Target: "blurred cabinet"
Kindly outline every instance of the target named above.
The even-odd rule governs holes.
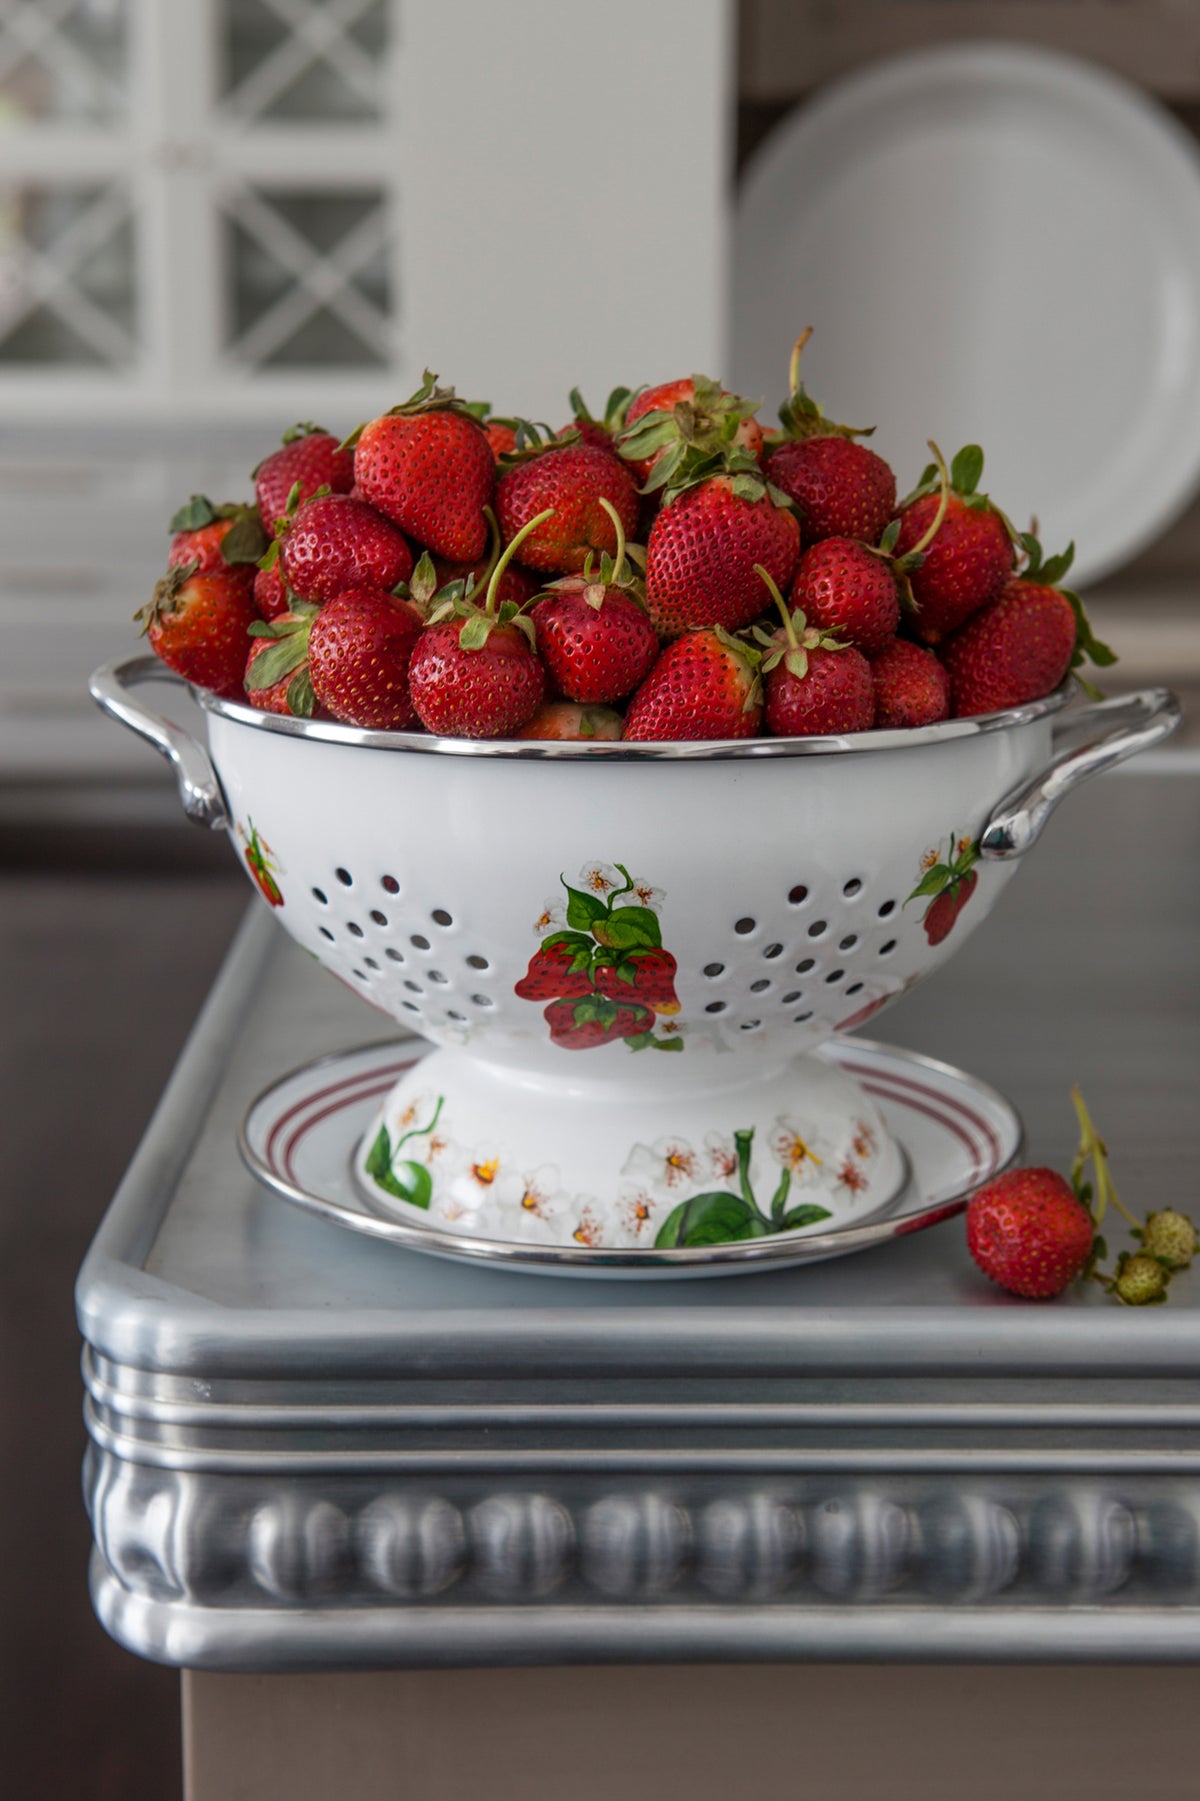
[[[341,401],[401,369],[396,303],[399,18],[394,0],[9,0],[0,6],[0,400],[37,407],[42,416],[66,410],[266,412],[302,387],[311,406],[327,390]]]

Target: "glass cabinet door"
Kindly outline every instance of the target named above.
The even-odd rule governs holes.
[[[398,374],[396,210],[397,8],[393,0],[0,0],[0,398],[58,407],[138,398],[147,409],[257,410],[298,391],[317,402],[324,387],[351,405],[355,376],[377,392],[380,374]]]

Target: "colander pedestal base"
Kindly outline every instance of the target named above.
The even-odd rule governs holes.
[[[374,1209],[409,1221],[421,1218],[470,1236],[524,1243],[626,1247],[678,1242],[704,1243],[853,1223],[885,1208],[904,1184],[905,1162],[871,1097],[844,1070],[818,1054],[802,1055],[777,1068],[745,1057],[696,1059],[686,1067],[678,1056],[605,1082],[589,1082],[584,1056],[561,1074],[488,1063],[457,1049],[438,1049],[415,1064],[388,1095],[358,1149],[354,1174]]]

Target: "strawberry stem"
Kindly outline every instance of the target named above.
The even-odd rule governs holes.
[[[498,560],[488,582],[484,606],[484,611],[489,619],[494,619],[497,611],[495,603],[500,582],[505,571],[522,542],[539,526],[554,516],[554,508],[547,508],[528,521],[507,545]]]
[[[490,538],[490,545],[487,562],[475,581],[469,586],[464,595],[464,599],[473,603],[481,590],[485,591],[493,573],[500,550],[501,536],[497,517],[491,506],[485,506],[483,510],[489,526]]]
[[[940,479],[940,495],[939,504],[930,525],[915,546],[907,553],[905,559],[921,557],[933,541],[944,520],[948,504],[950,488],[950,478],[943,455],[935,442],[930,439],[927,443],[935,461]]]
[[[600,504],[612,519],[617,539],[617,547],[614,565],[615,574],[614,579],[617,584],[622,583],[625,558],[625,534],[619,514],[606,497],[599,496]]]
[[[780,591],[769,571],[761,565],[757,564],[753,568],[766,585],[781,616],[790,650],[797,650],[801,648],[795,632],[793,621]]]
[[[1081,1187],[1084,1167],[1089,1158],[1092,1162],[1095,1186],[1094,1202],[1090,1210],[1097,1225],[1102,1223],[1109,1201],[1132,1228],[1138,1228],[1141,1224],[1121,1202],[1108,1168],[1106,1142],[1098,1135],[1079,1088],[1075,1086],[1071,1091],[1071,1097],[1080,1126],[1080,1142],[1071,1170],[1072,1185],[1078,1194]]]
[[[802,332],[795,342],[791,354],[789,365],[789,390],[792,397],[797,393],[799,385],[799,368],[802,352],[813,332],[813,327],[807,326]]]

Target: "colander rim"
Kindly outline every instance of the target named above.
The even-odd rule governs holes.
[[[698,761],[878,753],[946,743],[1022,726],[1059,711],[1071,697],[1072,684],[1069,678],[1049,695],[1013,708],[939,722],[934,725],[824,736],[681,741],[567,741],[465,738],[359,728],[332,721],[305,719],[266,712],[194,687],[193,696],[205,711],[249,728],[317,742],[413,754],[500,758],[511,760]]]

